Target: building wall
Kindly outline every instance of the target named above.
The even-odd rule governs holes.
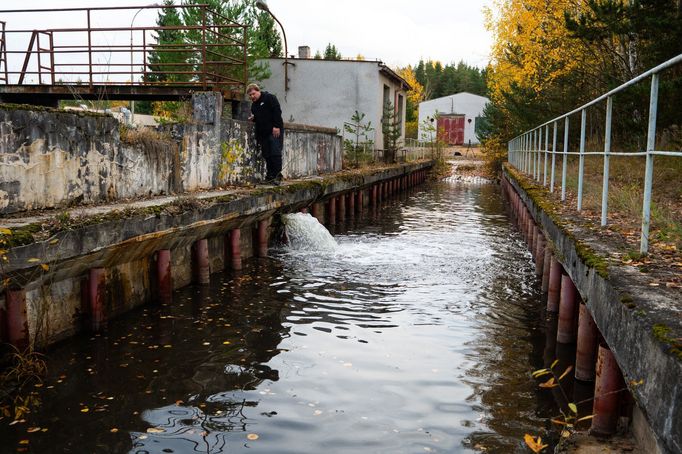
[[[482,116],[485,105],[490,102],[488,98],[468,93],[463,92],[456,94],[423,102],[419,104],[419,123],[420,125],[429,118],[433,118],[438,113],[446,114],[455,113],[465,115],[465,120],[464,143],[467,144],[470,139],[472,144],[480,142],[475,133],[475,129],[476,117]],[[467,121],[471,119],[471,124]]]
[[[378,62],[362,61],[336,61],[305,59],[289,59],[290,64],[288,69],[289,89],[285,97],[283,59],[271,59],[261,61],[269,66],[272,75],[260,83],[263,89],[276,95],[281,104],[284,121],[334,128],[342,133],[344,122],[349,122],[355,111],[365,114],[365,121],[371,121],[373,129],[371,138],[378,148],[382,146],[381,119],[383,112],[383,84],[389,85],[391,92],[391,101],[394,102],[394,93],[400,89],[399,85],[380,73]]]

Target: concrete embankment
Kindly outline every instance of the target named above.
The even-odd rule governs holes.
[[[633,433],[645,452],[682,453],[682,354],[679,347],[682,336],[682,295],[675,289],[651,285],[651,277],[634,267],[625,265],[616,259],[623,253],[601,235],[598,229],[593,229],[558,214],[543,194],[545,189],[521,175],[509,166],[503,171],[503,186],[509,196],[512,213],[534,256],[538,275],[543,277],[543,290],[548,292],[547,311],[558,313],[557,343],[562,344],[576,343],[575,379],[595,382],[595,397],[593,409],[592,433],[613,434],[620,419],[628,418]],[[634,408],[630,411],[630,397],[634,398]]]
[[[39,346],[49,345],[82,330],[101,330],[108,319],[146,302],[171,301],[172,290],[193,283],[206,283],[210,275],[227,267],[240,268],[242,259],[253,256],[265,256],[269,244],[277,240],[277,214],[307,209],[319,219],[362,217],[367,207],[375,207],[386,197],[424,182],[430,161],[369,170],[340,173],[287,182],[283,186],[196,193],[192,196],[170,197],[125,205],[83,208],[77,220],[61,214],[28,219],[22,218],[0,222],[0,226],[13,229],[12,237],[34,230],[36,236],[25,244],[12,247],[7,251],[3,272],[6,277],[4,297],[0,304],[4,308],[3,339],[21,347],[29,343]]]

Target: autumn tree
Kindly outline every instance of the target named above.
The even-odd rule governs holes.
[[[405,132],[405,137],[417,138],[418,130],[418,104],[424,100],[424,87],[416,78],[415,71],[412,66],[408,65],[409,66],[397,69],[397,74],[405,80],[410,85],[411,89],[406,92],[406,109]]]

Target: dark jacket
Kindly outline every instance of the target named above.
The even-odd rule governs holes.
[[[283,124],[281,108],[277,98],[273,95],[263,90],[258,101],[252,104],[251,111],[254,116],[256,133],[256,136],[262,138],[269,137],[272,133],[273,127],[283,129]]]

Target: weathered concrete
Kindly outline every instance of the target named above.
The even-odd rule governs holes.
[[[504,168],[504,178],[519,195],[537,223],[542,226],[557,257],[572,280],[591,314],[604,339],[612,351],[625,377],[625,382],[654,434],[659,446],[648,446],[646,452],[656,452],[659,448],[662,452],[675,453],[682,452],[682,357],[675,346],[675,339],[682,338],[682,298],[679,291],[660,287],[650,287],[648,276],[634,267],[608,261],[615,251],[596,233],[542,208],[546,202],[541,199],[541,190],[533,183],[509,168]]]
[[[194,117],[191,122],[162,127],[156,130],[132,131],[121,127],[116,119],[107,115],[49,109],[29,110],[24,106],[0,105],[0,214],[13,213],[27,210],[51,208],[193,191],[217,189],[228,185],[259,181],[264,176],[264,164],[254,138],[252,123],[221,118],[222,102],[219,93],[195,93],[192,104]],[[286,123],[283,173],[286,179],[317,175],[341,170],[342,148],[341,139],[334,130]]]
[[[254,226],[280,212],[292,212],[313,204],[323,205],[326,199],[357,191],[369,192],[374,183],[429,167],[432,163],[418,163],[359,173],[339,174],[305,180],[285,182],[284,186],[211,192],[196,194],[194,198],[163,198],[126,205],[124,211],[112,212],[113,206],[82,208],[83,218],[49,236],[38,237],[35,242],[8,250],[8,262],[4,270],[11,279],[12,286],[20,283],[26,292],[28,327],[32,343],[39,345],[51,344],[87,327],[92,315],[90,305],[84,304],[83,291],[90,269],[103,268],[106,289],[99,304],[107,320],[142,303],[153,301],[157,290],[157,251],[170,250],[170,278],[173,288],[184,287],[193,281],[193,260],[192,245],[199,240],[207,239],[208,267],[212,273],[231,265],[236,268],[242,259],[256,255]],[[18,228],[28,223],[49,224],[54,220],[54,214],[28,219],[2,220],[0,226]],[[268,225],[267,232],[261,231],[261,247],[264,233],[270,238],[273,227]],[[42,269],[41,264],[50,265],[48,270]],[[237,264],[230,254],[236,254]]]

